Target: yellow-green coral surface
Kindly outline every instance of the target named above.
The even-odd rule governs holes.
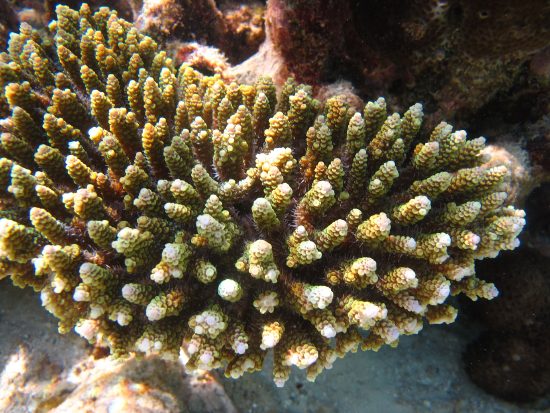
[[[503,165],[485,169],[484,138],[468,140],[464,131],[455,131],[446,123],[439,124],[425,144],[415,142],[423,116],[421,104],[413,105],[403,116],[387,113],[385,99],[369,102],[361,113],[352,109],[343,95],[329,99],[324,107],[311,96],[311,88],[288,80],[279,96],[270,78],[260,77],[253,86],[223,83],[219,76],[207,77],[185,65],[177,69],[156,43],[105,7],[94,13],[84,4],[78,12],[58,5],[57,19],[48,26],[49,33],[40,33],[23,23],[19,33],[11,35],[8,51],[0,55],[1,160],[0,278],[10,275],[15,284],[40,290],[43,306],[58,318],[61,334],[73,328],[91,342],[107,343],[114,358],[157,353],[165,359],[177,359],[184,339],[190,355],[187,370],[225,368],[228,378],[261,369],[268,349],[274,350],[274,381],[281,387],[288,378],[291,364],[307,370],[310,381],[339,357],[358,348],[377,350],[383,344],[396,345],[400,336],[420,332],[425,317],[430,323],[453,322],[458,311],[444,302],[450,294],[464,293],[473,299],[496,297],[497,288],[475,277],[474,260],[496,256],[500,250],[516,248],[525,213],[504,204],[507,194],[501,191],[509,173]]]

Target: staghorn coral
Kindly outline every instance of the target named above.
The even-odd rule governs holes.
[[[2,202],[0,229],[1,274],[20,286],[29,285],[41,293],[43,305],[58,318],[61,334],[73,329],[91,342],[107,343],[114,358],[157,354],[166,359],[177,359],[183,339],[188,342],[188,370],[220,368],[227,361],[225,375],[234,378],[261,369],[268,349],[274,348],[274,382],[281,387],[288,378],[291,364],[307,369],[310,381],[337,359],[358,348],[377,350],[384,344],[396,345],[400,335],[420,332],[424,317],[431,323],[450,323],[458,311],[444,303],[449,294],[465,293],[471,299],[496,297],[498,290],[475,276],[474,260],[496,256],[500,250],[515,248],[524,223],[524,212],[505,205],[506,166],[484,167],[484,138],[467,140],[466,133],[442,122],[426,142],[411,148],[422,122],[422,105],[414,105],[402,116],[388,115],[384,98],[367,104],[361,113],[351,109],[345,96],[329,98],[323,108],[311,95],[311,88],[288,80],[278,97],[270,77],[259,77],[253,86],[222,83],[220,76],[206,77],[185,64],[177,70],[156,43],[105,7],[93,14],[85,3],[78,12],[58,5],[57,20],[48,25],[52,38],[41,37],[25,23],[11,38],[7,53],[0,55],[0,77],[4,112],[0,167]],[[364,339],[359,330],[369,331]]]

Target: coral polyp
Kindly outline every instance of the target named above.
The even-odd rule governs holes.
[[[0,167],[1,207],[0,233],[1,277],[11,276],[14,284],[40,290],[43,306],[59,319],[59,332],[74,330],[90,341],[109,345],[113,358],[157,354],[166,359],[177,359],[184,340],[190,355],[186,370],[224,368],[226,376],[235,378],[261,368],[269,348],[274,350],[274,381],[281,387],[289,377],[291,364],[307,370],[310,381],[345,353],[396,345],[400,336],[419,333],[424,322],[451,323],[458,311],[444,302],[450,294],[464,293],[472,299],[496,297],[496,288],[476,277],[474,260],[495,257],[499,251],[517,247],[525,213],[507,205],[504,189],[509,174],[505,166],[485,167],[484,138],[468,140],[466,134],[442,122],[424,143],[417,143],[423,115],[421,104],[413,105],[404,115],[388,114],[384,98],[368,103],[360,113],[351,108],[344,96],[331,97],[324,106],[312,97],[312,88],[288,80],[279,94],[269,77],[259,77],[254,85],[225,84],[219,75],[205,76],[186,64],[176,68],[156,43],[105,7],[93,14],[85,3],[79,11],[58,5],[56,18],[42,35],[24,23],[10,38],[8,52],[0,55],[0,108],[3,112]]]

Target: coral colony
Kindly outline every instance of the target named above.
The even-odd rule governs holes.
[[[50,38],[24,24],[11,36],[7,53],[0,54],[1,160],[0,278],[10,275],[15,286],[29,285],[41,293],[42,305],[59,319],[60,334],[74,329],[88,341],[108,344],[113,358],[159,354],[163,359],[177,360],[184,340],[190,355],[186,370],[225,368],[225,375],[234,378],[261,368],[269,348],[274,350],[274,382],[281,387],[289,377],[291,364],[306,369],[310,381],[348,351],[377,350],[384,344],[395,346],[400,336],[419,333],[425,317],[429,323],[451,323],[458,311],[445,303],[448,296],[463,292],[472,299],[496,297],[497,288],[475,277],[474,261],[518,246],[517,236],[525,225],[524,212],[505,205],[506,166],[485,168],[484,138],[468,140],[464,131],[455,131],[445,122],[436,127],[425,144],[414,142],[423,116],[421,104],[413,105],[403,116],[387,113],[384,98],[367,104],[361,113],[351,109],[343,95],[330,98],[323,107],[313,98],[311,88],[288,79],[278,96],[269,77],[260,77],[254,85],[224,84],[218,75],[207,77],[185,64],[177,69],[156,43],[105,7],[93,14],[85,3],[78,12],[58,5],[57,19],[49,25]]]

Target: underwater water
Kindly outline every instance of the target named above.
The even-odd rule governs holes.
[[[380,2],[313,0],[261,1],[101,0],[89,3],[19,2],[2,4],[0,23],[0,205],[0,412],[533,412],[550,410],[550,117],[550,6],[547,1],[391,0]]]

